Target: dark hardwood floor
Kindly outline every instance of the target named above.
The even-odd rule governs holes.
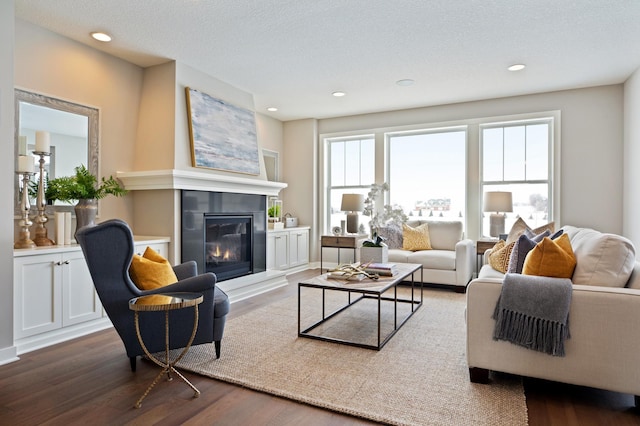
[[[114,330],[106,330],[78,339],[22,355],[21,360],[0,367],[0,425],[67,425],[76,424],[107,425],[148,425],[152,424],[173,425],[185,424],[190,425],[364,425],[373,423],[187,373],[185,375],[201,392],[201,397],[192,399],[193,393],[185,384],[177,380],[171,382],[161,381],[144,400],[141,409],[134,409],[133,405],[159,371],[156,365],[145,361],[138,361],[138,372],[132,373],[121,342]],[[640,415],[633,406],[633,396],[525,378],[525,385],[530,425],[640,425]],[[230,317],[236,317],[286,296],[296,294],[296,283],[300,278],[319,273],[315,270],[289,275],[289,286],[232,305]]]

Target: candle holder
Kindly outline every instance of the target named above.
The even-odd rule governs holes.
[[[28,191],[30,179],[35,173],[31,172],[24,172],[18,171],[17,174],[22,176],[23,187],[20,210],[22,217],[19,223],[20,227],[21,227],[19,240],[14,244],[14,248],[18,249],[27,248],[34,248],[37,246],[32,239],[31,241],[29,227],[33,224],[29,218],[30,205]]]
[[[46,224],[48,222],[48,218],[46,214],[46,202],[44,184],[44,176],[45,156],[49,156],[50,152],[38,151],[33,151],[34,154],[40,157],[39,164],[39,180],[36,204],[38,214],[35,219],[36,225],[34,243],[38,246],[50,246],[54,245],[54,242],[48,238]]]

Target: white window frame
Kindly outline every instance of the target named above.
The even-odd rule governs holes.
[[[480,203],[482,203],[482,196],[485,187],[518,184],[526,185],[547,184],[548,192],[547,196],[548,202],[548,222],[557,221],[560,217],[559,201],[560,187],[560,173],[556,166],[560,164],[559,129],[560,114],[558,110],[550,113],[530,114],[527,118],[517,117],[495,121],[489,121],[479,124],[478,138],[480,146],[479,155],[479,183],[478,194]],[[547,160],[548,179],[528,180],[516,180],[484,181],[484,144],[483,137],[485,129],[515,127],[547,123],[548,127],[548,151]],[[482,207],[479,213],[479,231],[482,236]]]

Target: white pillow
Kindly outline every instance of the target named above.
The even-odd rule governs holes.
[[[577,264],[572,277],[572,282],[576,284],[612,287],[624,287],[628,281],[635,265],[635,249],[630,240],[619,235],[604,233],[588,228],[579,228],[567,226],[562,227],[570,237],[571,244],[576,257]]]

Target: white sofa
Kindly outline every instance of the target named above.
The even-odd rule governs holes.
[[[390,226],[379,229],[379,234],[385,238],[389,247],[388,262],[393,263],[414,263],[422,265],[422,279],[424,283],[442,284],[455,286],[457,290],[464,291],[472,276],[476,263],[476,254],[473,241],[469,239],[464,239],[463,226],[462,222],[454,221],[409,220],[405,223],[414,228],[425,223],[428,224],[429,234],[432,250],[407,251],[402,249],[401,228]]]
[[[467,288],[467,307],[466,316],[467,338],[467,359],[471,381],[488,383],[490,370],[615,391],[634,395],[636,404],[640,402],[640,282],[640,263],[635,260],[635,250],[629,240],[616,235],[600,233],[590,229],[567,226],[562,229],[568,234],[576,257],[576,267],[572,279],[574,283],[569,313],[570,338],[565,342],[565,357],[559,357],[527,349],[502,340],[493,340],[495,321],[492,317],[500,294],[503,275],[487,264],[483,265],[478,278],[472,281]]]

